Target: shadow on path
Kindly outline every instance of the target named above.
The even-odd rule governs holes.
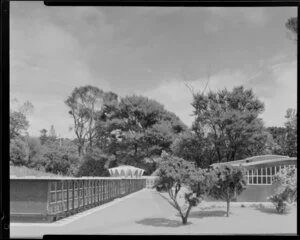
[[[181,221],[177,220],[172,220],[164,218],[145,218],[145,219],[138,221],[136,221],[136,223],[150,226],[159,227],[177,227],[184,226]],[[189,222],[186,225],[192,224]]]
[[[211,211],[198,211],[192,212],[189,214],[189,218],[198,218],[215,217],[224,217],[226,215],[226,211],[220,210],[213,210]]]

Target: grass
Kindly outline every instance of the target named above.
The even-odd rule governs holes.
[[[53,173],[48,173],[25,167],[26,166],[10,166],[10,176],[19,177],[26,177],[30,176],[39,177],[61,177],[60,175],[52,174]]]

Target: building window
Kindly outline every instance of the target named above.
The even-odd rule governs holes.
[[[248,185],[271,185],[273,177],[277,172],[286,167],[291,168],[296,168],[296,166],[294,165],[278,165],[280,166],[275,166],[263,168],[255,169],[249,169],[247,172],[246,178],[248,182]]]

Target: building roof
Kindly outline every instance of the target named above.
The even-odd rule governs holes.
[[[111,170],[116,170],[114,169],[123,170],[144,170],[144,169],[133,167],[135,166],[126,165],[122,165],[117,167],[111,168],[108,169]]]
[[[227,162],[223,162],[224,165],[225,164],[230,164],[234,166],[241,166],[239,165],[246,166],[251,166],[263,164],[280,162],[285,161],[297,160],[297,158],[293,157],[284,156],[278,155],[261,155],[259,156],[255,156],[247,158],[240,160],[233,161]],[[214,165],[222,164],[222,163],[215,163],[211,165],[213,166]]]
[[[127,165],[124,165],[120,166],[108,169],[111,176],[114,177],[128,177],[137,176],[141,177],[143,175],[144,171],[144,169],[137,168],[133,166]]]

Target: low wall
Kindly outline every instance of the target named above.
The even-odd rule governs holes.
[[[120,178],[94,178],[84,177],[82,178],[14,178],[10,179],[10,218],[12,222],[20,221],[21,222],[41,222],[46,221],[51,222],[86,210],[90,208],[98,206],[105,203],[124,196],[142,189],[146,187],[146,179],[142,178],[132,178],[128,179]]]

